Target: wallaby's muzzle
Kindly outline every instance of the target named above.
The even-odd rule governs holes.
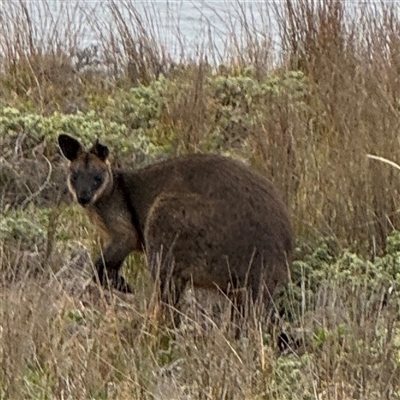
[[[84,207],[88,205],[91,201],[92,196],[87,192],[85,192],[77,196],[77,200],[80,205]]]

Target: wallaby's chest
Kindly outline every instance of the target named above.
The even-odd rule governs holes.
[[[109,207],[101,208],[94,208],[88,209],[88,215],[91,221],[97,228],[101,236],[103,244],[107,245],[114,242],[128,242],[132,250],[140,250],[140,245],[139,236],[135,227],[132,221],[132,217],[129,211],[124,207],[115,207],[115,205],[110,205]]]

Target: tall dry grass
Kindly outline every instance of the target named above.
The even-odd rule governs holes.
[[[398,224],[398,174],[389,168],[366,159],[365,154],[370,153],[384,155],[393,160],[398,160],[398,129],[397,96],[398,86],[396,56],[398,49],[398,11],[395,5],[386,4],[359,9],[350,17],[346,10],[346,2],[327,1],[322,3],[304,1],[294,2],[288,1],[279,21],[284,56],[289,67],[304,71],[308,77],[312,89],[308,103],[313,111],[307,120],[300,120],[292,129],[297,156],[300,193],[295,198],[298,206],[296,214],[309,221],[310,212],[317,217],[311,222],[316,231],[339,237],[347,237],[348,243],[359,243],[365,239],[381,247],[387,233]]]

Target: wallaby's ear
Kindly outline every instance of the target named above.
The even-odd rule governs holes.
[[[96,155],[98,157],[103,161],[105,161],[107,158],[109,154],[109,150],[107,146],[101,144],[98,139],[97,139],[93,146],[90,150],[91,153]]]
[[[79,152],[83,150],[83,149],[80,143],[74,138],[70,136],[65,134],[61,134],[58,138],[58,142],[61,150],[65,157],[70,161],[72,161],[76,159]]]

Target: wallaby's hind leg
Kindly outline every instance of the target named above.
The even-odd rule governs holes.
[[[107,246],[102,255],[96,260],[95,265],[97,276],[101,285],[107,289],[109,285],[113,288],[126,293],[133,293],[132,289],[125,280],[119,273],[123,262],[130,252],[130,247],[122,242],[118,243],[112,243]]]

